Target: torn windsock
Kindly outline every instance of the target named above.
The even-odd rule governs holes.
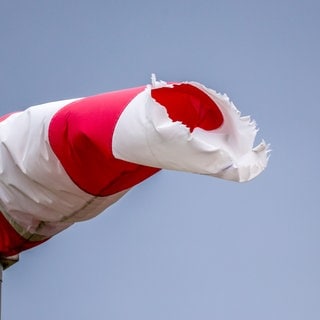
[[[257,130],[254,123],[247,117],[241,117],[239,112],[225,95],[221,95],[197,82],[167,83],[153,79],[152,85],[102,94],[85,98],[53,102],[28,108],[22,112],[18,112],[2,118],[0,124],[0,212],[0,255],[11,255],[41,243],[76,222],[94,217],[120,198],[132,187],[162,169],[178,170],[202,174],[237,181],[247,181],[258,175],[266,167],[268,158],[268,149],[264,141],[255,148],[253,145]]]

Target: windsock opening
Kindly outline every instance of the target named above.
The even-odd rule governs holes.
[[[153,88],[150,95],[160,104],[166,108],[168,115],[172,121],[180,121],[189,128],[191,132],[197,127],[207,130],[213,130],[219,128],[223,123],[223,115],[216,103],[205,93],[196,87],[190,84],[183,83],[181,84],[175,84],[171,87]]]

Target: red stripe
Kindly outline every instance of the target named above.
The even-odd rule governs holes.
[[[115,126],[122,112],[128,104],[136,95],[144,90],[144,87],[143,87],[107,93],[82,99],[74,102],[66,106],[56,113],[51,121],[49,129],[49,141],[54,152],[60,161],[70,178],[83,190],[90,194],[98,196],[103,196],[110,195],[129,188],[133,186],[159,171],[159,169],[143,166],[116,159],[115,159],[112,153],[112,137]]]
[[[20,252],[36,246],[44,242],[49,239],[41,241],[30,241],[24,238],[15,231],[15,230],[6,219],[0,211],[0,256],[6,257],[14,255],[20,253]]]
[[[201,90],[190,84],[175,84],[172,88],[168,87],[157,88],[152,90],[152,96],[157,102],[166,107],[170,119],[174,121],[180,121],[186,125],[192,131],[197,127],[207,130],[213,130],[219,128],[223,122],[223,116],[219,108],[211,98]]]

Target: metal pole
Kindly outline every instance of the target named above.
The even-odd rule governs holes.
[[[2,308],[2,289],[3,275],[3,271],[11,266],[15,263],[19,261],[19,255],[14,255],[16,256],[6,257],[1,257],[0,255],[0,320],[1,320]]]
[[[0,320],[1,320],[1,316],[2,306],[1,302],[2,300],[2,272],[3,270],[2,263],[0,263]]]
[[[1,262],[0,264],[0,320],[1,320],[2,308],[2,290],[3,274],[3,266]]]

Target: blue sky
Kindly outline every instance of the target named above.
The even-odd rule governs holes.
[[[74,226],[37,248],[21,254],[19,262],[4,273],[2,312],[4,319],[73,319],[154,320],[197,319],[242,320],[301,319],[316,320],[320,318],[319,186],[319,103],[317,98],[320,66],[319,20],[320,4],[316,0],[224,1],[205,0],[137,1],[75,1],[3,0],[0,5],[0,109],[2,114],[45,102],[88,95],[150,83],[150,73],[156,73],[158,78],[169,81],[196,80],[220,92],[227,93],[242,113],[252,115],[260,128],[258,138],[270,142],[273,150],[269,166],[263,174],[249,183],[239,184],[186,173],[163,171],[133,189],[120,201],[97,218]]]

